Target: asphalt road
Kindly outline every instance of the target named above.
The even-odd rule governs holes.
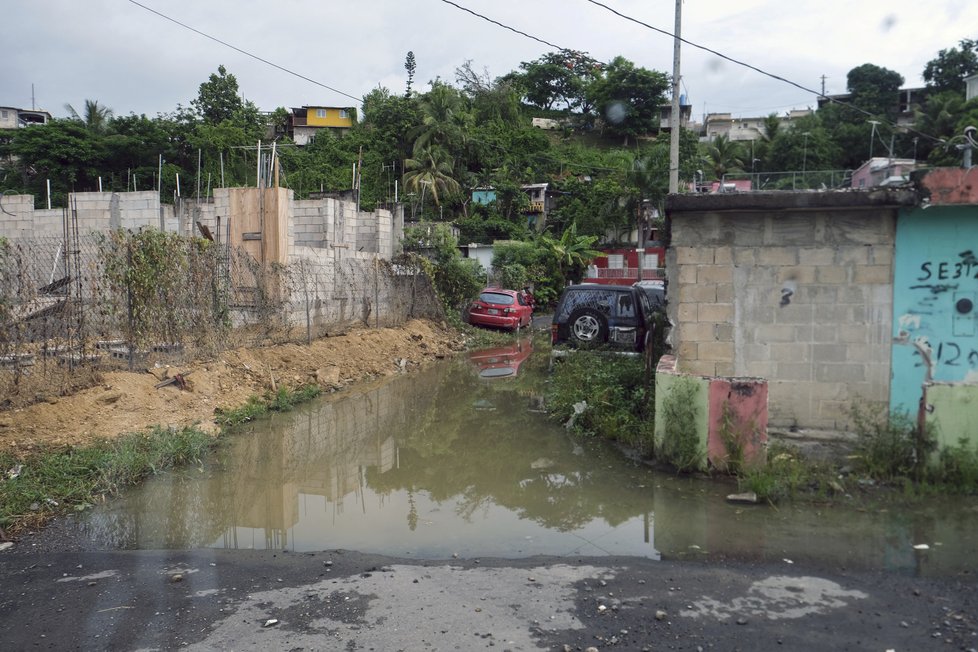
[[[978,588],[972,574],[942,581],[881,573],[806,569],[786,561],[764,566],[733,560],[702,562],[655,561],[638,558],[542,558],[519,560],[463,559],[423,562],[368,556],[346,551],[311,553],[207,550],[187,551],[34,552],[27,542],[0,554],[0,648],[7,650],[49,649],[60,650],[407,650],[801,650],[965,650],[978,648]]]

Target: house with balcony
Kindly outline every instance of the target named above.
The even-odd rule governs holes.
[[[557,191],[551,189],[549,183],[540,183],[536,184],[525,184],[520,187],[530,200],[524,211],[527,217],[527,227],[541,232],[545,228],[547,216],[553,206]],[[486,205],[496,200],[496,192],[494,188],[483,188],[472,189],[472,200],[474,204]]]
[[[910,159],[879,157],[872,157],[852,173],[851,188],[869,188],[883,186],[901,185],[908,182],[910,173],[917,168],[917,161]]]
[[[659,107],[660,116],[658,128],[660,132],[667,132],[671,131],[671,124],[672,108],[671,104],[664,104]],[[687,103],[683,95],[680,102],[680,126],[685,129],[689,129],[692,112],[692,105]]]
[[[722,135],[733,141],[744,142],[748,141],[761,140],[764,133],[764,127],[767,116],[733,118],[732,113],[712,113],[705,116],[704,123],[704,141],[711,141],[716,137]],[[809,109],[787,111],[784,115],[778,115],[779,129],[789,129],[794,127],[794,123],[799,119],[814,113]]]
[[[46,111],[33,109],[29,110],[12,107],[0,107],[0,129],[16,129],[38,124],[45,124],[53,119],[51,114]]]
[[[335,135],[342,136],[352,128],[356,121],[356,109],[351,107],[304,106],[297,108],[292,108],[289,116],[288,135],[297,145],[307,145],[321,132],[325,130]]]
[[[914,123],[916,110],[924,104],[929,91],[926,87],[901,88],[893,99],[891,107],[896,119],[896,124],[900,127],[912,127]],[[837,102],[851,103],[852,93],[825,95],[818,98],[818,109],[830,103]]]

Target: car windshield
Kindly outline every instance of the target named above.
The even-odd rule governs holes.
[[[501,305],[510,305],[514,303],[514,297],[508,294],[493,292],[482,292],[480,295],[480,300],[486,303]]]

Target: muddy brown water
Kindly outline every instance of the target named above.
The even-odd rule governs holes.
[[[704,559],[719,556],[889,570],[908,574],[941,575],[973,572],[978,554],[978,499],[921,500],[910,506],[856,510],[843,505],[744,506],[727,503],[725,496],[736,489],[731,483],[700,478],[682,478],[650,469],[609,445],[575,438],[541,411],[549,357],[525,341],[516,349],[487,351],[324,398],[252,424],[231,437],[205,465],[158,476],[76,520],[78,535],[99,548],[146,549],[229,548],[303,551],[346,549],[419,559],[498,557],[635,555],[653,558]]]

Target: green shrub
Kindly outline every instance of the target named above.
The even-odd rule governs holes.
[[[684,472],[702,468],[705,454],[702,449],[696,429],[696,421],[698,412],[695,400],[698,389],[696,382],[689,378],[681,377],[673,384],[663,402],[663,412],[657,417],[663,420],[663,438],[658,444],[657,454],[660,459],[674,467],[677,471]]]

